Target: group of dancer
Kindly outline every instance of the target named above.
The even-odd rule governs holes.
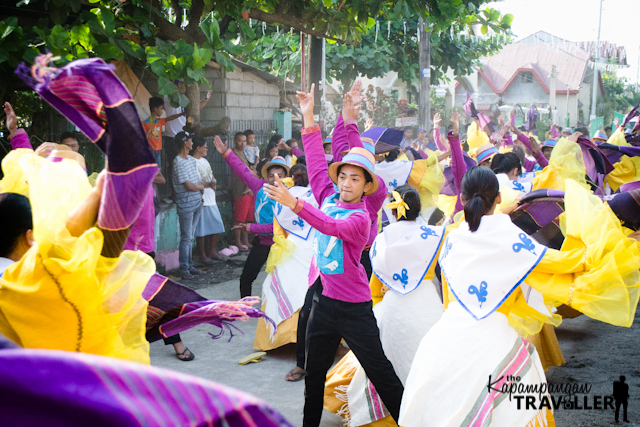
[[[77,154],[60,146],[45,152],[33,148],[9,104],[5,105],[13,150],[2,162],[4,177],[0,183],[0,368],[5,381],[0,406],[13,424],[81,425],[101,419],[108,426],[116,419],[123,425],[168,425],[228,424],[233,425],[290,425],[264,402],[212,383],[140,365],[149,363],[149,341],[170,337],[203,322],[225,329],[231,321],[259,317],[254,346],[265,351],[295,341],[297,361],[286,380],[305,380],[304,426],[319,426],[324,407],[343,416],[347,425],[451,426],[456,425],[555,426],[550,407],[519,408],[503,392],[511,386],[545,384],[545,368],[564,363],[553,329],[565,318],[582,314],[620,327],[632,325],[639,297],[640,137],[638,128],[625,135],[626,120],[607,141],[589,141],[578,133],[549,138],[542,144],[509,123],[494,131],[475,121],[467,132],[467,153],[459,138],[459,113],[453,113],[451,128],[435,152],[401,147],[379,136],[395,130],[373,127],[360,134],[357,123],[363,88],[358,80],[344,96],[342,110],[330,139],[324,139],[313,117],[314,91],[297,93],[303,118],[302,148],[289,147],[298,161],[272,155],[254,174],[217,135],[214,147],[255,196],[255,224],[241,226],[257,236],[240,281],[243,300],[235,302],[207,301],[197,293],[156,273],[153,259],[142,251],[123,250],[140,216],[157,168],[130,95],[108,65],[98,59],[76,61],[59,70],[49,65],[50,56],[42,56],[30,70],[23,66],[18,74],[105,152],[109,164],[92,185]],[[262,311],[252,307],[251,285],[265,262],[269,274],[263,285]],[[342,340],[350,351],[329,373]]]
[[[565,363],[554,330],[563,319],[582,315],[621,327],[631,327],[640,294],[640,245],[637,241],[640,206],[640,129],[625,132],[625,123],[606,141],[591,141],[568,129],[561,137],[554,130],[544,142],[509,122],[494,130],[475,119],[467,131],[466,152],[459,138],[459,114],[455,110],[446,139],[435,134],[440,150],[427,152],[378,142],[375,136],[393,129],[371,128],[360,134],[357,124],[362,85],[358,81],[343,98],[343,107],[331,136],[324,141],[313,117],[314,91],[297,93],[304,124],[302,139],[307,175],[293,186],[281,161],[264,169],[278,171],[258,188],[260,196],[275,202],[267,220],[274,239],[266,261],[269,274],[263,284],[263,309],[278,327],[259,321],[253,347],[266,351],[295,341],[298,365],[284,377],[289,381],[305,380],[304,426],[319,426],[323,407],[342,416],[346,425],[437,426],[472,425],[555,426],[551,408],[536,406],[520,409],[502,391],[512,386],[544,384],[546,369]],[[237,174],[237,169],[226,146],[216,138],[216,147]],[[330,370],[342,341],[351,350]],[[332,152],[327,162],[327,141]]]

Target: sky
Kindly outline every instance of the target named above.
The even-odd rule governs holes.
[[[504,14],[509,13],[513,15],[512,30],[517,40],[541,30],[570,41],[597,41],[598,31],[600,0],[504,0],[488,4],[489,7],[497,9]],[[640,44],[640,0],[603,0],[602,5],[602,12],[601,41],[608,41],[626,47],[628,68],[618,72],[618,77],[627,77],[630,83],[636,83],[637,79]]]

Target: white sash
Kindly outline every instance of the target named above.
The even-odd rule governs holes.
[[[383,232],[377,236],[370,250],[370,256],[373,272],[380,280],[384,284],[391,289],[404,295],[416,289],[422,281],[424,276],[434,261],[444,235],[444,227],[426,225],[420,218],[418,221],[399,221],[386,227]]]
[[[413,165],[413,162],[407,161],[396,160],[392,162],[385,162],[377,163],[374,168],[374,172],[383,179],[387,186],[389,194],[398,187],[406,184],[411,173]]]
[[[462,306],[477,320],[483,319],[496,310],[542,259],[546,251],[546,247],[536,242],[510,221],[509,216],[501,213],[482,217],[480,225],[476,232],[471,232],[466,221],[456,230],[452,230],[445,241],[439,258],[439,262],[450,289]]]
[[[522,181],[519,179],[514,181],[510,180],[508,176],[504,173],[500,173],[495,175],[499,182],[500,187],[506,186],[506,187],[518,192],[522,195],[526,194],[532,191],[532,182]]]
[[[289,233],[297,236],[304,240],[307,240],[312,229],[308,222],[304,221],[291,210],[292,209],[285,208],[279,203],[277,203],[274,211],[275,215],[274,216],[279,225]],[[307,187],[294,186],[288,190],[293,196],[303,200],[308,203],[317,208],[318,204],[310,189]]]

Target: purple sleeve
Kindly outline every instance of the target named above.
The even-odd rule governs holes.
[[[347,134],[347,138],[349,147],[349,150],[356,147],[365,148],[360,137],[359,130],[356,123],[350,123],[345,125],[346,130]]]
[[[440,138],[441,134],[439,128],[435,128],[437,129],[434,129],[434,138],[439,151],[443,152],[447,151],[446,147],[441,143]],[[425,156],[422,158],[426,158],[429,156]],[[421,153],[422,155],[422,150]]]
[[[227,149],[229,150],[225,153],[224,159],[232,170],[253,192],[255,194],[261,189],[265,181],[259,179],[252,175],[249,169],[235,154],[231,149]]]
[[[454,213],[460,212],[463,208],[460,195],[461,193],[461,182],[463,177],[467,170],[467,166],[464,159],[460,142],[459,135],[449,132],[447,136],[449,141],[451,153],[451,166],[454,177],[454,181],[456,188],[458,194]]]
[[[331,143],[333,159],[336,163],[342,161],[342,157],[341,152],[349,150],[349,146],[347,136],[347,132],[344,125],[344,121],[340,111],[334,130]]]
[[[547,165],[548,167],[548,162],[546,158],[544,156],[541,150],[537,152],[539,153],[534,154],[534,156],[537,162],[540,166],[540,167],[544,169]]]
[[[552,137],[557,138],[559,137],[556,126],[554,125],[552,125]]]
[[[27,134],[23,128],[20,128],[11,133],[10,138],[12,149],[17,149],[22,148],[29,149],[33,150],[32,144],[31,144]]]
[[[296,215],[309,222],[311,226],[323,234],[336,237],[344,241],[364,246],[369,238],[369,232],[370,224],[369,219],[365,213],[355,213],[344,219],[336,219],[327,215],[319,209],[308,203],[304,203],[303,207]]]
[[[536,162],[525,157],[524,167],[526,172],[532,172],[535,166]]]
[[[509,145],[510,146],[515,145],[512,138],[510,133],[508,132],[504,135],[505,139],[505,145]]]
[[[300,157],[305,156],[305,153],[301,150],[298,148],[296,147],[292,149],[291,154],[299,158]]]
[[[313,193],[319,205],[321,205],[325,198],[334,193],[333,183],[329,177],[327,163],[325,159],[322,141],[322,136],[318,125],[316,125],[311,128],[304,128],[302,131],[302,138],[307,154],[306,159],[309,182]]]
[[[265,224],[261,224],[251,223],[250,226],[250,231],[251,233],[264,234],[269,234],[273,233],[273,222],[272,222]]]
[[[518,133],[517,140],[519,141],[531,152],[533,152],[531,145],[530,140],[527,136],[522,133],[520,133],[519,135]]]
[[[419,150],[419,153],[422,157],[422,159],[428,159],[429,155],[423,150],[421,150],[423,149]],[[447,148],[443,147],[445,150],[443,151],[446,151],[446,149]]]

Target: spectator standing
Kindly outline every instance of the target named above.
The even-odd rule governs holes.
[[[198,173],[200,179],[199,183],[204,187],[202,212],[196,228],[196,238],[197,250],[201,260],[204,264],[209,265],[213,264],[213,259],[219,259],[217,251],[217,246],[220,234],[224,232],[224,225],[218,208],[216,202],[216,195],[215,193],[217,182],[213,175],[210,163],[206,158],[208,148],[204,139],[196,136],[193,140],[193,152],[192,156],[195,160]]]
[[[234,227],[241,224],[253,222],[254,218],[253,212],[254,208],[253,194],[249,188],[239,176],[232,172],[230,180],[233,203],[233,211]],[[244,151],[246,147],[247,138],[244,133],[239,132],[234,135],[234,147],[232,151],[240,161],[248,167],[250,166]],[[252,246],[249,242],[247,229],[234,229],[234,243],[240,250],[247,253]]]
[[[624,375],[620,376],[618,381],[613,381],[613,395],[615,402],[615,420],[617,424],[619,421],[619,416],[620,406],[624,407],[623,408],[623,418],[624,422],[629,422],[627,415],[627,410],[629,394],[629,386],[625,382],[626,378]]]
[[[182,279],[191,279],[194,275],[205,274],[201,270],[194,268],[192,257],[192,243],[196,227],[202,210],[204,186],[199,184],[200,178],[197,171],[196,160],[188,155],[193,145],[192,137],[181,131],[174,139],[179,151],[173,162],[173,178],[174,198],[177,206],[180,228],[179,262]]]
[[[260,149],[255,143],[255,133],[251,130],[246,130],[244,133],[246,137],[247,144],[244,150],[245,155],[249,163],[250,169],[256,172],[256,167],[260,159]]]
[[[162,126],[166,125],[168,121],[176,119],[179,117],[184,115],[184,112],[178,114],[174,114],[165,118],[161,117],[164,111],[164,103],[162,98],[156,97],[149,98],[149,108],[151,112],[150,117],[147,119],[143,120],[143,127],[148,141],[158,166],[161,170],[162,131]]]

